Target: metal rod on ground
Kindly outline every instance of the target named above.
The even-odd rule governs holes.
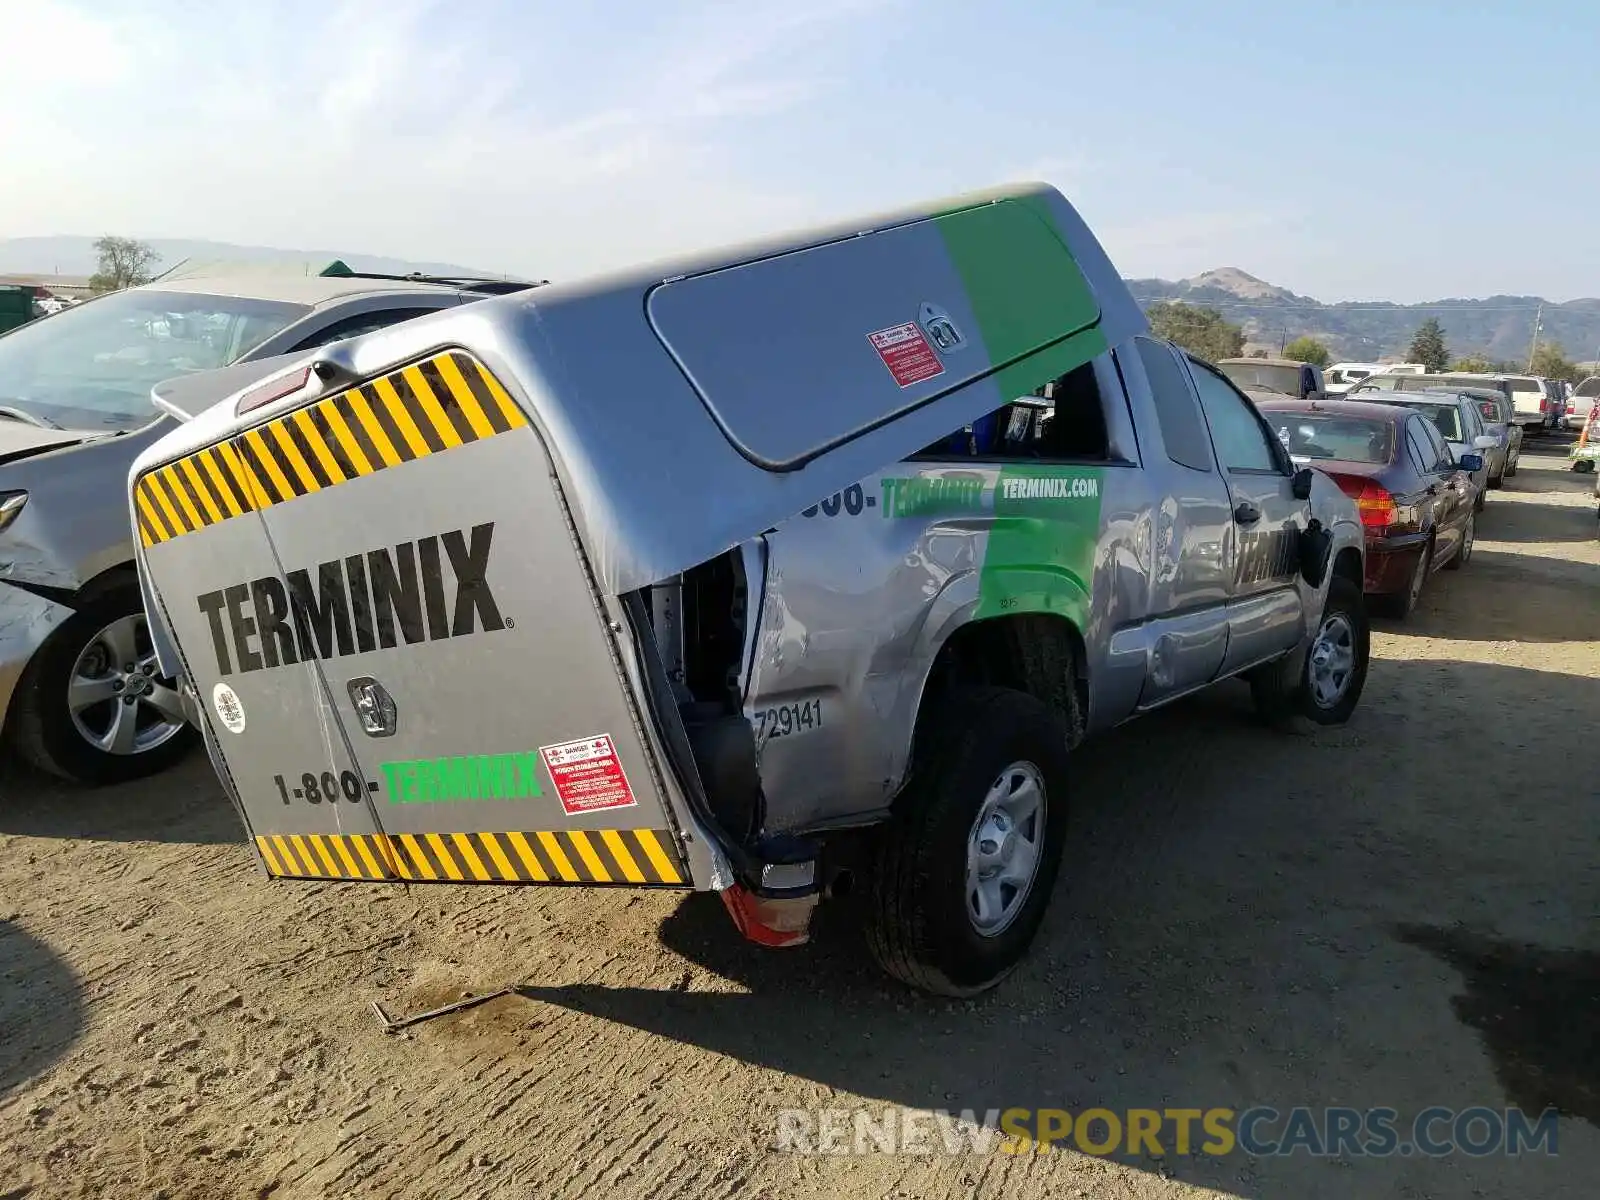
[[[410,1016],[397,1019],[391,1018],[376,1000],[369,1003],[375,1014],[383,1025],[385,1032],[390,1033],[429,1020],[480,1005],[490,1000],[519,993],[519,986],[512,985],[484,995],[469,996],[447,1005]]]

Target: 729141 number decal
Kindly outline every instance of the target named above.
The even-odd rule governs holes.
[[[757,741],[789,735],[823,727],[823,708],[821,699],[812,699],[756,710],[754,714]]]

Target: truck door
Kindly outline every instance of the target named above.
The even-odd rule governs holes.
[[[1140,381],[1142,375],[1160,444],[1158,452],[1146,421],[1141,440],[1146,478],[1156,483],[1149,496],[1153,543],[1149,578],[1148,665],[1139,691],[1138,707],[1148,708],[1210,683],[1223,663],[1228,637],[1229,581],[1225,573],[1224,545],[1232,519],[1229,491],[1217,472],[1206,426],[1192,384],[1172,347],[1149,337],[1132,338],[1135,355],[1117,354],[1131,399],[1142,408]]]
[[[1233,508],[1226,545],[1231,591],[1229,606],[1229,640],[1222,673],[1230,674],[1295,646],[1302,637],[1304,625],[1299,572],[1299,535],[1309,522],[1309,503],[1292,495],[1292,476],[1268,426],[1247,398],[1220,373],[1191,358],[1190,367],[1208,423],[1219,466],[1227,481]]]
[[[254,466],[258,433],[212,445],[141,475],[133,491],[133,509],[147,567],[159,573],[163,614],[185,655],[217,766],[230,778],[260,859],[271,874],[283,876],[382,879],[396,877],[376,820],[372,787],[352,756],[305,638],[311,631],[298,624],[261,517],[265,484]]]

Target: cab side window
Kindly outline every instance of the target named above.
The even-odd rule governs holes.
[[[1045,461],[1108,461],[1109,449],[1107,425],[1099,386],[1092,361],[1036,387],[1030,395],[1020,397],[920,451],[914,458],[976,457],[982,459]]]
[[[1234,388],[1223,375],[1191,358],[1191,369],[1216,449],[1218,459],[1228,471],[1281,474],[1280,459],[1273,449],[1272,435],[1249,400]]]
[[[1195,396],[1173,352],[1163,343],[1139,336],[1134,342],[1150,388],[1161,434],[1168,456],[1174,463],[1194,470],[1208,472],[1212,470],[1213,454]]]

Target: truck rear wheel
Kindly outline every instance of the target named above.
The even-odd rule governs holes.
[[[964,686],[952,689],[920,729],[918,758],[894,816],[883,830],[866,896],[868,941],[875,958],[888,973],[914,987],[944,996],[971,996],[996,985],[1022,961],[1036,934],[1054,887],[1066,833],[1069,724],[1057,711],[1025,692],[996,687]]]
[[[1328,596],[1308,653],[1262,667],[1250,677],[1252,695],[1258,714],[1271,725],[1292,731],[1305,731],[1312,727],[1345,724],[1358,704],[1367,676],[1369,648],[1369,625],[1361,587],[1347,577],[1335,575],[1330,583]]]

